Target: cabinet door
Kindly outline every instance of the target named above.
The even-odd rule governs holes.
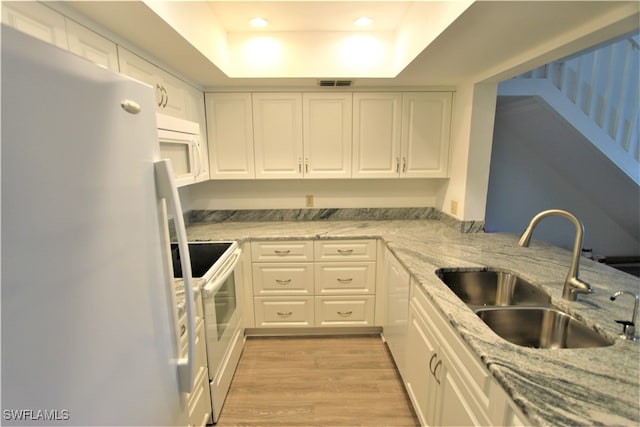
[[[438,384],[433,373],[440,374],[440,368],[436,369],[438,354],[438,348],[436,340],[431,334],[427,325],[412,303],[409,311],[406,362],[406,377],[405,382],[408,394],[422,426],[436,425],[434,414],[438,388]]]
[[[436,402],[434,414],[435,418],[435,424],[442,426],[460,426],[483,425],[489,425],[490,421],[483,412],[476,409],[473,397],[465,385],[464,378],[458,376],[454,370],[454,362],[450,360],[446,351],[442,349],[438,356],[441,358],[442,366],[436,373],[439,381],[440,381],[439,394]]]
[[[304,176],[310,178],[351,178],[352,141],[352,93],[303,93],[303,128]]]
[[[156,106],[159,106],[160,99],[158,89],[158,80],[156,72],[157,68],[152,64],[118,45],[118,57],[120,69],[120,72],[142,82],[146,83],[153,87],[156,92]]]
[[[12,2],[2,1],[2,22],[6,25],[31,36],[52,44],[64,49],[68,49],[68,42],[64,16],[38,2]]]
[[[397,367],[403,377],[406,378],[406,357],[407,333],[409,302],[410,276],[408,272],[391,252],[387,250],[385,260],[385,275],[387,287],[387,303],[385,320],[383,326],[384,337],[389,347]]]
[[[212,179],[255,179],[254,161],[253,126],[251,93],[206,93],[205,97],[209,151],[210,174]]]
[[[263,179],[294,179],[303,177],[302,117],[302,95],[298,93],[253,93],[253,99],[254,144],[255,150],[255,162],[256,178]]]
[[[103,66],[113,71],[118,72],[119,70],[116,44],[83,26],[69,19],[65,19],[68,37],[69,50],[74,53],[83,57],[95,63]]]
[[[352,177],[357,178],[375,178],[398,177],[400,170],[401,117],[402,93],[386,92],[378,93],[354,93],[353,98],[353,168]]]
[[[451,118],[452,92],[408,92],[403,94],[402,131],[401,170],[401,176],[410,178],[421,177],[448,177],[450,125]]]
[[[156,73],[162,97],[161,98],[160,108],[158,112],[187,120],[188,101],[187,103],[188,96],[186,88],[187,84],[181,80],[166,72],[156,67]]]

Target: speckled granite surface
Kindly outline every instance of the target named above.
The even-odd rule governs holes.
[[[594,285],[595,293],[575,302],[563,301],[561,294],[571,255],[568,251],[534,241],[529,248],[517,247],[517,236],[508,234],[462,233],[440,221],[420,219],[407,220],[222,222],[193,224],[188,227],[189,240],[217,240],[284,239],[381,238],[422,286],[450,323],[522,410],[533,425],[640,425],[640,346],[617,338],[621,328],[613,320],[631,318],[632,300],[626,298],[611,302],[608,296],[619,289],[639,293],[640,282],[638,278],[586,259],[581,260],[581,278]],[[615,341],[614,346],[588,349],[530,349],[509,343],[496,335],[435,276],[434,271],[439,268],[473,268],[491,267],[513,272],[545,289],[552,297],[552,303]]]

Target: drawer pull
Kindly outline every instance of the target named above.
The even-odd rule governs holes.
[[[343,317],[347,317],[351,316],[353,312],[352,311],[342,312],[339,311],[336,313]]]
[[[274,252],[278,255],[286,255],[290,253],[291,251],[287,249],[288,250],[275,250]]]
[[[284,318],[289,317],[293,314],[290,310],[289,312],[277,312],[277,315]]]
[[[344,284],[349,283],[351,283],[353,280],[353,278],[348,278],[344,279],[340,278],[337,278],[337,281]]]
[[[284,280],[280,279],[276,279],[275,282],[281,285],[286,285],[290,283],[291,283],[292,279],[288,279]]]
[[[337,252],[343,255],[348,255],[352,253],[353,253],[354,250],[352,249],[338,249]]]

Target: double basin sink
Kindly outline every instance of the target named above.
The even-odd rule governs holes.
[[[442,269],[436,272],[439,278],[491,328],[497,335],[514,344],[527,347],[547,349],[552,348],[584,348],[611,346],[613,342],[587,326],[577,319],[553,306],[550,295],[537,286],[511,273],[486,269],[470,271],[450,271]]]

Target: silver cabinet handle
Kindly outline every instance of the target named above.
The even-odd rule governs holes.
[[[348,278],[344,279],[340,278],[337,278],[337,281],[344,284],[347,283],[351,283],[353,280],[353,278]]]
[[[286,318],[286,317],[290,317],[292,314],[292,312],[290,311],[288,312],[277,312],[277,314],[278,316]]]
[[[434,370],[433,367],[433,362],[436,357],[437,357],[437,353],[433,353],[429,361],[429,370],[432,375]]]
[[[287,284],[291,283],[292,279],[288,279],[284,280],[280,279],[275,279],[276,283],[283,285],[287,285]]]
[[[399,173],[400,171],[400,158],[398,157],[396,157],[396,173]]]
[[[159,84],[156,84],[156,89],[160,96],[160,100],[158,101],[157,106],[160,107],[162,106],[164,100],[164,96],[163,89]]]
[[[167,106],[169,98],[168,92],[163,86],[163,88],[165,95],[165,100],[163,106],[164,109]]]
[[[305,173],[309,173],[309,159],[307,158],[305,158]]]
[[[437,360],[438,356],[436,352],[434,352],[429,361],[429,368],[430,372],[438,384],[441,384],[440,380],[437,376],[437,372],[438,368],[442,366],[442,360]],[[433,363],[435,359],[437,362],[434,367]]]
[[[292,251],[288,250],[275,250],[274,252],[278,255],[286,255],[290,253]]]
[[[403,162],[402,171],[404,173],[406,173],[407,169],[407,161],[406,157],[403,157],[402,164]]]
[[[352,311],[342,312],[339,311],[336,313],[343,317],[347,317],[351,316],[353,312]]]
[[[441,384],[441,382],[439,378],[438,377],[437,372],[438,368],[442,366],[442,360],[439,360],[436,364],[434,368],[433,373],[434,378],[438,384]]]
[[[343,255],[347,255],[353,253],[354,250],[352,249],[338,249],[337,252]]]

